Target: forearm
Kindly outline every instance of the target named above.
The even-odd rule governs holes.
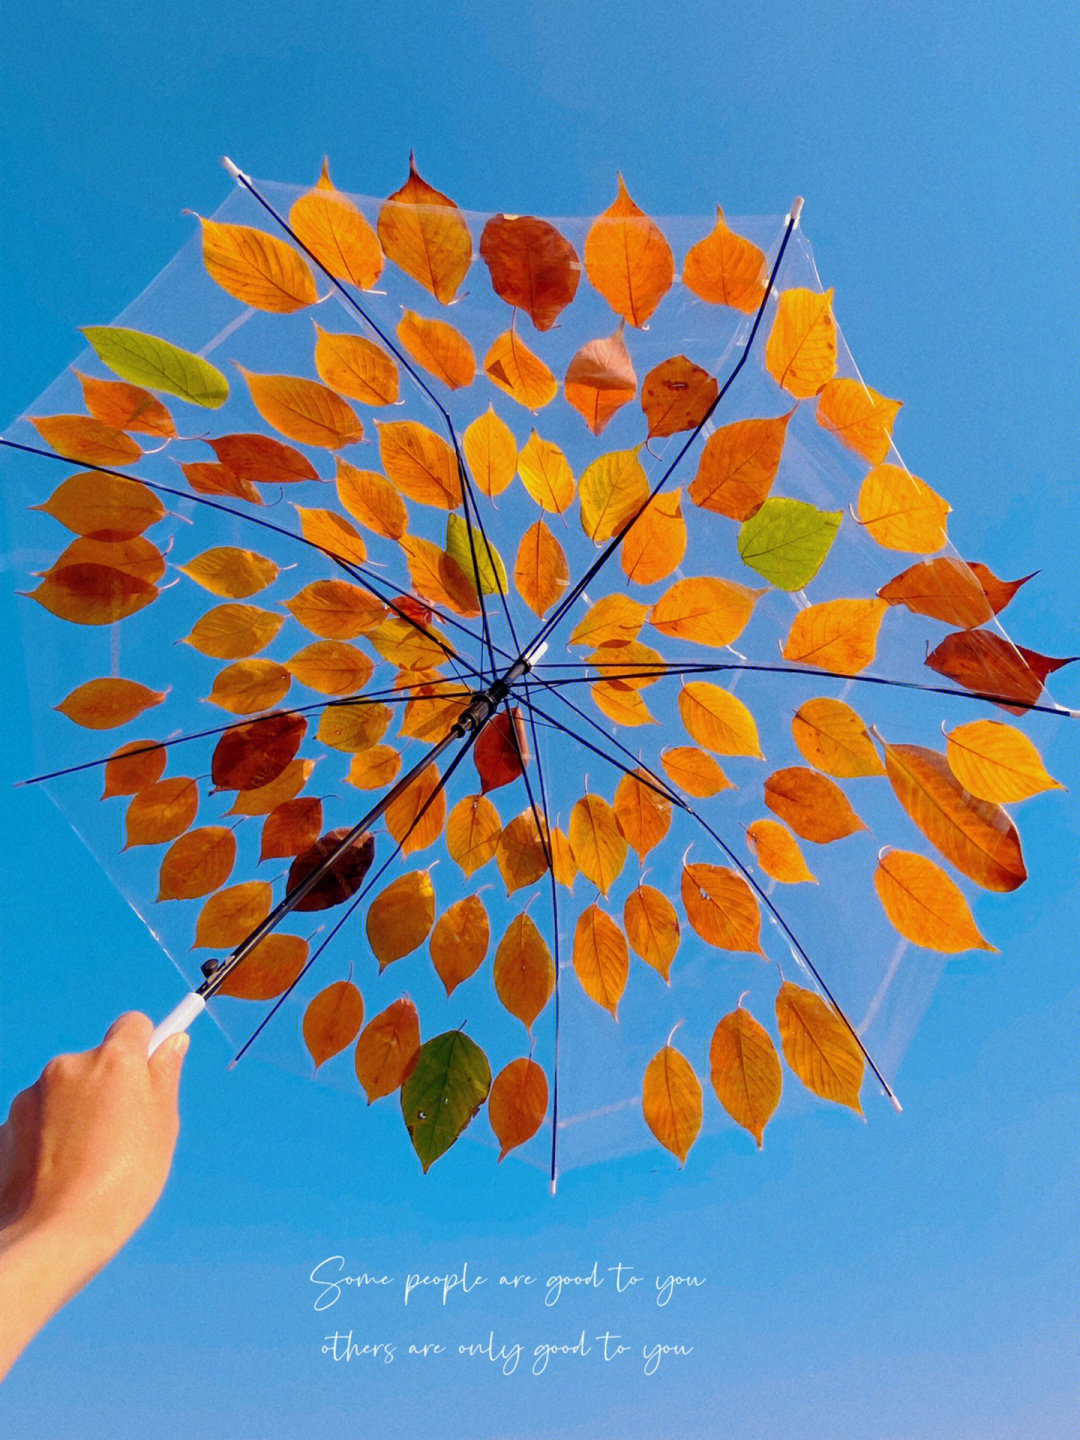
[[[17,1221],[0,1230],[0,1380],[4,1377],[36,1332],[75,1294],[84,1286],[99,1268],[82,1249],[54,1225]]]

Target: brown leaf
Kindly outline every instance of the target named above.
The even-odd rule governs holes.
[[[254,505],[262,505],[263,501],[253,483],[237,476],[223,464],[207,462],[182,463],[180,468],[192,490],[198,494],[230,496]]]
[[[303,912],[326,909],[347,902],[361,886],[373,861],[375,846],[374,837],[368,832],[363,832],[349,843],[336,857],[324,875],[317,881],[312,889],[294,908]],[[302,884],[338,850],[349,833],[349,827],[340,827],[326,833],[297,857],[290,868],[287,889],[291,893]]]
[[[293,857],[305,851],[318,840],[323,823],[322,803],[317,797],[301,797],[283,802],[272,810],[264,822],[261,839],[260,860]]]
[[[113,567],[96,563],[76,563],[52,569],[29,596],[59,618],[75,623],[94,625],[111,624],[129,617],[154,601],[159,593],[156,586]]]
[[[662,362],[648,373],[642,385],[641,405],[649,424],[648,434],[650,438],[667,436],[696,428],[702,423],[715,405],[718,394],[718,384],[714,377],[683,355],[678,355]]]
[[[509,217],[499,213],[487,221],[481,236],[480,253],[489,269],[494,290],[508,305],[525,310],[538,330],[545,331],[551,328],[561,313],[574,299],[580,278],[580,261],[574,246],[549,222],[526,216]]]
[[[925,615],[951,625],[968,629],[981,625],[992,617],[993,611],[978,578],[964,562],[950,557],[941,557],[918,563],[895,577],[877,591],[878,595],[892,605],[903,605],[912,613]]]
[[[1003,636],[991,631],[975,629],[948,635],[925,660],[927,666],[970,690],[994,699],[1005,709],[1018,714],[1039,700],[1047,674],[1073,661],[1076,657],[1052,658],[1013,644]]]
[[[510,712],[499,711],[485,724],[473,747],[473,758],[480,779],[482,794],[511,783],[522,773],[529,758],[528,742],[520,709],[515,706]]]
[[[225,790],[252,790],[269,784],[281,774],[297,753],[307,730],[307,720],[294,712],[280,712],[228,729],[215,746],[211,772],[214,787]]]

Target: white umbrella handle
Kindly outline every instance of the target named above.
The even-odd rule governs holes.
[[[205,998],[196,992],[189,992],[173,1010],[155,1028],[150,1039],[147,1056],[152,1056],[159,1047],[169,1036],[186,1031],[194,1020],[205,1008]]]

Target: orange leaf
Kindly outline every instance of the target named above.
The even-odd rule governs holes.
[[[806,760],[817,769],[838,778],[846,778],[884,774],[884,768],[862,720],[852,708],[843,702],[825,697],[805,701],[793,718],[792,727],[795,743]]]
[[[651,886],[641,885],[629,893],[624,905],[623,920],[629,944],[636,954],[657,971],[669,983],[671,966],[680,941],[680,926],[675,909],[663,893]]]
[[[234,599],[246,598],[272,584],[279,572],[277,564],[255,552],[234,547],[213,547],[184,565],[176,566],[179,570],[211,593]]]
[[[866,476],[858,497],[858,518],[878,544],[890,549],[927,554],[941,549],[947,542],[946,521],[952,507],[918,477],[896,465],[880,464]]]
[[[969,792],[981,799],[1000,804],[1013,803],[1050,789],[1064,789],[1046,770],[1038,750],[1029,738],[1014,727],[996,721],[975,721],[955,728],[947,734],[947,760],[954,775]]]
[[[784,1054],[791,1069],[806,1087],[823,1098],[843,1104],[862,1114],[859,1096],[864,1070],[864,1059],[854,1036],[835,1009],[814,993],[785,981],[778,994],[776,1004],[777,1018]]]
[[[442,740],[467,707],[472,693],[464,687],[448,687],[441,683],[439,687],[424,685],[412,689],[413,698],[407,703],[399,732],[399,737],[423,740],[432,743]]]
[[[502,828],[501,820],[492,802],[482,795],[466,796],[455,805],[449,816],[446,835],[447,846],[450,856],[462,869],[467,878],[494,856]]]
[[[321,383],[296,376],[254,373],[238,366],[248,385],[253,403],[266,422],[280,433],[297,442],[334,450],[360,441],[363,436],[363,423],[353,410],[337,393]]]
[[[386,745],[374,745],[353,755],[346,778],[347,782],[361,789],[368,790],[381,789],[389,785],[396,779],[401,767],[401,758],[397,751]]]
[[[433,964],[449,996],[457,986],[477,971],[486,957],[490,941],[490,925],[486,909],[477,895],[464,897],[450,905],[434,926],[430,940],[430,951]]]
[[[157,781],[140,790],[129,803],[125,819],[126,833],[126,848],[141,845],[162,843],[174,839],[187,830],[196,817],[199,801],[197,780],[185,777],[176,777]]]
[[[733,787],[720,766],[711,756],[694,747],[676,747],[661,753],[661,762],[664,769],[671,780],[688,794],[700,798],[711,796]]]
[[[442,320],[426,318],[406,308],[395,331],[403,348],[425,370],[454,390],[469,386],[475,377],[476,361],[473,349],[466,337],[452,325]]]
[[[548,1101],[547,1079],[542,1067],[531,1059],[523,1057],[512,1061],[495,1077],[488,1098],[488,1115],[493,1130],[501,1146],[499,1161],[511,1150],[528,1141],[539,1129],[547,1113]]]
[[[401,497],[385,477],[376,472],[360,471],[338,457],[337,464],[337,493],[343,507],[366,528],[386,538],[398,540],[406,533],[408,526],[407,512]]]
[[[550,835],[553,874],[556,882],[571,890],[577,874],[576,860],[568,837],[557,826]]]
[[[674,260],[671,249],[661,229],[633,202],[619,174],[616,200],[593,223],[586,238],[584,255],[586,272],[591,283],[604,297],[615,311],[636,327],[644,326],[673,282]]]
[[[638,690],[650,686],[666,674],[666,666],[662,656],[656,650],[637,641],[626,643],[618,643],[601,645],[589,655],[588,660],[605,679],[619,683],[613,687],[617,690]]]
[[[622,870],[626,860],[627,844],[615,812],[599,795],[587,794],[574,805],[570,815],[568,831],[570,841],[579,871],[606,896]]]
[[[298,912],[309,912],[326,909],[346,902],[360,889],[374,858],[374,840],[370,832],[364,832],[345,843],[352,831],[347,827],[340,827],[326,833],[294,859],[289,871],[287,889],[291,892],[303,885],[329,861],[329,867],[295,906]]]
[[[481,790],[485,793],[510,783],[523,773],[529,758],[529,748],[520,709],[515,706],[510,712],[498,711],[483,727],[473,747],[473,758],[481,783]]]
[[[539,879],[548,870],[548,859],[544,841],[537,826],[531,807],[509,822],[498,837],[495,849],[497,865],[509,895]]]
[[[97,538],[79,537],[71,542],[43,576],[47,579],[77,567],[91,567],[121,574],[146,585],[154,585],[165,573],[165,561],[161,551],[143,536],[135,536],[119,541],[104,541]]]
[[[314,354],[315,366],[320,377],[330,389],[372,407],[396,404],[399,393],[399,377],[395,361],[374,342],[350,333],[333,333],[325,331],[316,323],[317,340]]]
[[[889,850],[880,857],[874,876],[875,889],[890,921],[899,933],[914,944],[942,953],[953,954],[976,948],[998,953],[980,934],[963,893],[942,869],[927,858],[913,852]]]
[[[785,828],[777,822],[763,819],[751,823],[746,832],[749,846],[762,870],[771,877],[782,883],[793,884],[805,882],[816,883],[816,878],[809,870],[797,843]]]
[[[655,782],[640,769],[633,774],[624,774],[618,783],[614,799],[614,813],[619,830],[641,859],[663,839],[671,826],[672,802],[658,792]]]
[[[372,288],[383,270],[383,257],[377,236],[365,218],[350,200],[332,184],[325,159],[317,186],[292,204],[289,214],[289,225],[299,239],[328,273],[363,290]]]
[[[833,289],[822,294],[805,289],[789,289],[781,293],[765,353],[766,367],[777,383],[798,399],[815,396],[835,373],[837,348],[835,323],[832,312]]]
[[[314,581],[284,603],[297,621],[312,633],[328,639],[347,640],[368,632],[386,618],[385,606],[364,589],[345,581],[335,580]]]
[[[381,703],[359,701],[352,703],[346,701],[327,707],[323,713],[316,733],[318,740],[332,748],[350,754],[367,749],[380,741],[389,727],[393,714],[389,707]]]
[[[165,516],[165,509],[158,497],[141,482],[121,477],[88,472],[79,472],[64,480],[40,508],[76,534],[105,541],[119,541],[140,534]]]
[[[273,640],[284,622],[284,617],[254,606],[237,604],[225,604],[213,608],[198,620],[184,641],[203,654],[219,659],[243,659],[261,650]]]
[[[386,966],[419,948],[431,932],[435,916],[435,895],[430,875],[425,871],[413,871],[397,877],[374,898],[369,907],[366,922],[366,930],[368,941],[382,971]]]
[[[443,607],[462,617],[472,617],[480,614],[475,587],[453,557],[432,542],[407,535],[400,543],[405,553],[411,581],[416,592],[432,604]]]
[[[411,620],[393,615],[370,632],[368,638],[382,657],[404,670],[416,672],[437,670],[446,661],[446,652],[438,642],[441,637],[438,631],[429,625],[422,630]],[[452,694],[456,695],[464,692],[447,690],[446,683],[440,683],[437,693],[445,698]]]
[[[912,613],[926,615],[957,627],[968,629],[981,625],[992,617],[993,610],[977,577],[964,562],[950,557],[942,557],[916,564],[892,579],[876,593],[891,605],[903,605]]]
[[[569,581],[569,571],[566,557],[562,547],[542,520],[537,520],[523,535],[517,554],[513,575],[514,582],[523,600],[536,615],[542,618],[546,611],[560,599]]]
[[[793,409],[785,415],[770,419],[748,419],[718,428],[707,440],[702,452],[696,476],[688,491],[690,499],[699,507],[741,522],[753,517],[768,497],[779,466]]]
[[[96,625],[111,624],[128,617],[156,599],[158,592],[154,585],[113,567],[95,563],[78,563],[53,568],[29,596],[59,618],[75,623]]]
[[[576,294],[580,277],[580,260],[572,244],[549,222],[526,216],[509,217],[501,214],[487,220],[481,236],[480,253],[489,269],[494,290],[508,305],[525,310],[538,331],[549,330]]]
[[[558,382],[549,367],[523,343],[513,330],[509,330],[496,338],[484,359],[484,370],[490,380],[524,408],[535,411],[547,405],[558,394]]]
[[[117,678],[104,678],[91,681],[76,688],[55,708],[77,724],[86,728],[97,730],[111,729],[128,723],[146,710],[161,703],[165,698],[166,692],[157,692],[136,682]]]
[[[982,693],[1002,704],[1004,708],[1019,713],[1037,701],[1042,692],[1046,675],[1077,658],[1051,658],[1012,644],[1005,637],[990,631],[977,629],[949,634],[926,659],[925,665],[970,690]]]
[[[293,760],[277,778],[266,785],[255,789],[237,792],[234,802],[227,813],[231,815],[267,815],[281,804],[296,797],[310,778],[316,762],[298,758]]]
[[[623,571],[636,584],[647,585],[668,577],[682,562],[687,542],[687,532],[681,509],[681,489],[655,496],[639,515],[623,541],[620,558]]]
[[[559,513],[566,510],[575,498],[575,482],[573,473],[561,449],[556,445],[543,439],[533,430],[528,441],[519,454],[517,462],[518,472],[528,493],[545,511]]]
[[[684,685],[678,697],[679,712],[688,733],[701,745],[717,754],[762,757],[756,724],[749,710],[740,700],[728,691],[709,682],[690,681]]]
[[[758,599],[765,593],[765,589],[752,589],[732,581],[711,577],[694,577],[675,582],[652,607],[648,622],[663,634],[716,648],[723,648],[736,640],[748,623]]]
[[[248,881],[220,890],[209,898],[200,911],[193,948],[231,948],[240,944],[269,914],[272,902],[272,887],[267,881]]]
[[[343,641],[326,640],[316,642],[303,648],[285,663],[285,669],[305,686],[320,693],[332,695],[355,694],[365,687],[373,671],[373,664],[367,655]]]
[[[160,869],[158,901],[201,898],[216,890],[226,882],[234,867],[237,849],[235,834],[228,827],[212,826],[190,831],[176,839],[166,853]]]
[[[489,405],[488,409],[466,428],[463,438],[465,457],[472,479],[479,490],[490,497],[500,494],[510,485],[516,471],[518,458],[517,445],[513,433]]]
[[[888,605],[883,600],[837,599],[808,606],[796,615],[783,648],[783,658],[794,663],[809,665],[847,675],[855,675],[875,658],[878,633]]]
[[[649,497],[648,481],[638,458],[638,450],[610,452],[592,462],[581,476],[578,489],[581,508],[581,522],[586,535],[599,546],[609,540],[642,509]]]
[[[355,564],[363,564],[367,558],[367,548],[361,535],[343,516],[332,510],[307,508],[295,506],[302,533],[306,540],[317,546],[330,556]]]
[[[285,801],[270,812],[264,823],[261,838],[260,861],[272,858],[292,858],[310,848],[319,838],[323,821],[321,801],[313,796]]]
[[[662,362],[648,373],[642,385],[641,405],[649,424],[649,438],[668,436],[699,427],[715,405],[718,394],[718,384],[714,377],[683,355],[678,355]]]
[[[553,993],[555,981],[555,965],[547,945],[530,917],[523,912],[512,919],[496,951],[493,974],[496,991],[504,1007],[524,1024],[529,1032]]]
[[[160,779],[166,764],[166,752],[164,747],[152,741],[133,741],[117,749],[106,763],[103,799],[122,794],[132,795],[150,787]]]
[[[168,439],[175,438],[177,433],[173,419],[165,405],[147,390],[127,382],[98,379],[76,372],[80,382],[86,407],[93,417],[105,425],[120,431],[132,431]]]
[[[630,727],[657,723],[641,696],[629,686],[615,680],[603,680],[591,686],[590,691],[593,701],[604,715],[619,726]]]
[[[285,484],[318,479],[315,469],[301,452],[271,437],[255,433],[236,433],[207,440],[220,463],[241,480],[254,483]]]
[[[227,495],[255,505],[262,505],[263,501],[253,483],[239,477],[223,464],[206,462],[182,463],[180,467],[191,489],[198,494]]]
[[[1034,577],[1035,572],[1014,581],[1004,581],[995,576],[985,565],[979,562],[968,562],[968,568],[978,581],[994,614],[997,614],[1009,604],[1019,589]]]
[[[582,987],[589,998],[606,1010],[617,1020],[617,1009],[628,979],[629,957],[626,939],[617,923],[594,903],[584,911],[577,921],[573,949],[573,965]]]
[[[819,844],[829,843],[867,828],[855,812],[843,791],[832,781],[814,771],[800,767],[789,767],[775,772],[766,779],[764,790],[765,803],[801,837]]]
[[[717,1097],[734,1121],[752,1133],[761,1149],[765,1127],[778,1106],[782,1090],[782,1071],[774,1044],[765,1029],[746,1011],[740,1007],[723,1018],[714,1031],[709,1052],[711,1081]]]
[[[344,980],[332,983],[317,994],[306,1007],[302,1025],[304,1042],[317,1068],[327,1060],[347,1048],[359,1034],[363,1020],[364,1006],[361,991],[350,981]]]
[[[387,827],[394,840],[400,842],[402,854],[407,855],[433,844],[442,833],[445,820],[445,798],[438,769],[433,765],[428,765],[404,792],[391,803],[385,813]]]
[[[670,1045],[666,1045],[649,1062],[644,1075],[642,1101],[645,1120],[658,1141],[684,1164],[690,1149],[699,1134],[703,1116],[702,1087],[689,1061]]]
[[[217,222],[199,217],[202,228],[202,250],[205,267],[213,280],[242,304],[273,313],[290,313],[316,302],[318,297],[313,276],[305,260],[284,241],[254,228]]]
[[[456,457],[452,448],[431,430],[415,421],[377,423],[381,459],[387,475],[408,499],[445,510],[454,510],[461,502],[461,488]]]
[[[766,257],[759,247],[730,230],[725,221],[721,208],[717,205],[715,229],[691,248],[683,265],[682,282],[694,293],[707,302],[729,306],[748,314],[754,313],[759,307],[764,296],[767,277]]]
[[[415,1007],[407,997],[402,997],[372,1019],[360,1034],[355,1051],[355,1067],[357,1076],[367,1095],[368,1103],[397,1090],[413,1068],[420,1046],[419,1018]]]
[[[1002,807],[972,795],[957,781],[944,755],[915,745],[885,745],[886,772],[899,802],[922,833],[957,869],[984,888],[1001,893],[1015,890],[1027,877],[1016,827]]]
[[[269,1000],[285,992],[298,980],[307,963],[308,943],[295,935],[272,933],[263,938],[236,968],[231,971],[220,986],[219,993],[236,998],[257,1001]]]
[[[893,424],[903,402],[888,399],[858,380],[841,378],[831,380],[820,390],[817,407],[817,423],[835,434],[840,441],[874,465],[881,465],[889,451]]]
[[[637,638],[649,608],[621,593],[605,597],[592,605],[583,620],[579,622],[571,634],[568,643],[593,647],[620,642],[631,642]]]
[[[390,196],[381,208],[378,219],[378,235],[386,256],[444,304],[452,301],[471,264],[472,240],[464,216],[452,200],[426,183],[420,176],[410,155],[409,176],[404,186]]]
[[[637,378],[624,339],[624,321],[609,338],[591,341],[577,351],[570,361],[564,381],[565,398],[583,417],[594,435],[599,435],[617,410],[634,398],[637,390]]]
[[[740,874],[730,869],[709,864],[692,863],[683,866],[681,885],[681,895],[688,921],[697,934],[708,943],[719,949],[765,955],[760,945],[760,915],[758,903],[750,887]]]
[[[73,415],[59,415],[50,417],[28,417],[44,441],[57,453],[80,463],[108,466],[125,466],[134,463],[143,453],[140,445],[122,431],[89,416]]]

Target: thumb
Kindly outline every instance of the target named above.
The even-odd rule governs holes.
[[[156,1087],[173,1097],[177,1094],[183,1062],[190,1045],[190,1035],[186,1032],[180,1032],[169,1037],[163,1042],[150,1060],[150,1069]]]

